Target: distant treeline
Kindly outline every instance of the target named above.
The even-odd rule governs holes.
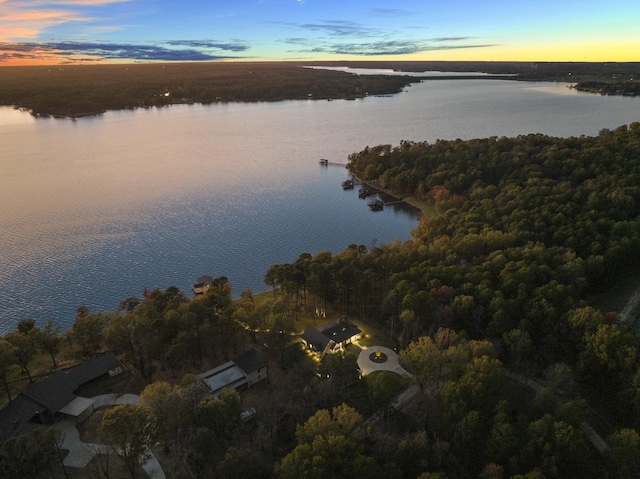
[[[597,80],[605,82],[620,81],[626,81],[635,78],[640,78],[640,62],[613,63],[607,62],[596,63],[588,62],[455,62],[442,61],[371,62],[365,61],[361,62],[342,62],[316,63],[325,65],[358,67],[362,68],[385,68],[409,72],[435,71],[452,72],[479,72],[491,74],[515,74],[519,80],[538,81],[556,81],[579,82],[593,80]]]
[[[172,63],[156,64],[79,65],[0,68],[0,105],[12,105],[29,110],[35,114],[71,117],[95,114],[109,110],[169,105],[176,103],[192,103],[276,101],[298,99],[337,99],[397,93],[410,83],[420,80],[410,76],[352,75],[345,72],[303,68],[304,65],[349,66],[356,68],[385,68],[409,72],[432,71],[465,72],[479,72],[493,74],[513,74],[520,80],[564,81],[575,82],[592,81],[624,83],[631,78],[640,76],[640,63],[548,63],[518,62],[308,62],[235,63]],[[614,91],[626,92],[625,88],[615,87]]]
[[[352,75],[344,72],[304,68],[300,65],[287,63],[174,63],[168,64],[19,67],[0,68],[0,104],[17,106],[31,111],[35,114],[71,117],[98,113],[109,110],[169,105],[175,103],[192,103],[276,101],[295,99],[314,99],[347,98],[396,93],[415,79],[408,77],[369,75]]]
[[[605,95],[640,96],[640,81],[612,82],[588,81],[590,82],[582,82],[576,85],[576,89],[587,92]]]

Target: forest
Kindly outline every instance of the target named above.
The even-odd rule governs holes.
[[[636,478],[640,467],[640,341],[634,325],[640,311],[633,311],[629,319],[601,307],[599,300],[636,281],[640,255],[640,122],[588,137],[555,138],[543,135],[377,145],[349,155],[348,168],[362,180],[431,202],[438,214],[423,217],[409,241],[373,246],[353,245],[340,252],[301,253],[294,263],[273,265],[265,272],[264,282],[271,290],[259,297],[247,289],[235,297],[227,278],[217,277],[207,295],[190,299],[173,286],[122,301],[118,312],[94,313],[80,306],[72,329],[62,334],[51,322],[41,329],[28,319],[0,340],[0,377],[8,396],[15,392],[11,377],[31,381],[30,370],[37,355],[53,369],[63,354],[82,360],[107,349],[119,355],[137,376],[144,404],[137,419],[154,422],[153,440],[166,445],[165,466],[168,477],[200,478],[209,477],[354,477],[444,479]],[[355,345],[317,365],[300,347],[296,334],[302,320],[317,313],[345,315],[392,343],[411,379],[385,372],[358,378]],[[248,347],[259,347],[268,357],[273,376],[256,420],[248,425],[239,421],[240,396],[231,392],[216,400],[203,394],[193,374],[224,361]],[[42,475],[51,464],[28,460],[42,441],[30,437],[8,440],[0,453],[0,469],[6,477],[27,477],[11,458],[19,454]],[[412,401],[395,407],[393,398],[412,387],[415,391]],[[595,447],[594,432],[604,440],[602,448]]]
[[[317,62],[312,64],[318,64],[364,68],[385,68],[408,72],[436,71],[449,72],[480,72],[496,75],[513,74],[516,79],[528,81],[555,81],[568,82],[599,81],[603,82],[622,81],[627,81],[640,78],[640,62],[519,62],[497,61],[488,62],[484,61],[362,61],[355,62],[347,61],[337,61],[328,63]]]
[[[433,71],[462,72],[481,72],[491,74],[511,74],[515,80],[578,82],[578,88],[584,82],[599,81],[598,94],[604,88],[624,95],[637,90],[637,83],[630,80],[640,77],[640,63],[464,62],[362,62],[250,62],[154,63],[138,64],[80,65],[13,67],[0,67],[0,105],[13,106],[27,110],[36,116],[77,117],[99,114],[109,110],[165,106],[178,103],[248,102],[310,99],[339,99],[399,93],[407,85],[421,79],[409,76],[353,75],[346,72],[307,68],[303,66],[347,66],[355,68],[385,68],[410,72]],[[584,91],[593,92],[593,86],[586,85]],[[619,84],[612,90],[608,85],[613,82]]]
[[[297,64],[275,63],[195,63],[131,64],[49,67],[12,67],[0,68],[0,104],[17,106],[43,116],[75,117],[100,113],[109,110],[164,106],[180,103],[248,102],[310,99],[351,98],[396,93],[412,81],[411,77],[370,75],[358,76],[338,71],[304,68]]]
[[[637,81],[617,82],[610,82],[588,81],[582,82],[576,85],[576,89],[592,93],[598,93],[604,95],[640,96],[640,81],[636,80]]]

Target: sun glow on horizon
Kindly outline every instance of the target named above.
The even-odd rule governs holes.
[[[510,4],[507,9],[503,1],[492,0],[474,6],[463,0],[453,0],[445,5],[426,5],[415,0],[400,0],[391,8],[381,8],[376,0],[338,4],[333,0],[318,3],[284,0],[277,4],[247,0],[221,0],[214,5],[198,0],[181,7],[168,0],[158,0],[150,3],[140,0],[0,0],[0,66],[171,61],[311,61],[315,60],[446,61],[631,62],[640,61],[640,40],[636,31],[640,18],[640,4],[629,5],[628,0],[614,0],[605,6],[593,0],[585,0],[578,10],[572,5],[544,0],[532,5]]]

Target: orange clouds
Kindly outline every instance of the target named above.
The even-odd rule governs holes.
[[[64,56],[59,56],[59,52],[37,43],[25,43],[24,40],[33,41],[49,28],[72,22],[76,23],[89,22],[95,19],[84,16],[73,9],[74,6],[83,6],[113,3],[115,0],[69,0],[35,1],[13,0],[0,0],[0,66],[19,65],[30,65],[46,63],[53,64],[68,61]]]
[[[0,14],[0,41],[4,41],[35,38],[49,27],[71,22],[90,22],[97,19],[80,14],[74,7],[83,7],[98,6],[117,3],[123,3],[130,0],[45,0],[35,1],[13,0],[0,0],[1,9]]]
[[[68,21],[75,21],[82,20],[82,18],[69,12],[63,11],[39,11],[15,12],[5,15],[0,16],[0,22],[41,22],[39,21],[48,22],[60,23]]]
[[[38,1],[33,1],[29,2],[29,6],[48,5],[57,5],[80,6],[95,6],[111,4],[118,3],[124,3],[131,0],[40,0]],[[5,3],[14,3],[16,4],[20,3],[24,4],[25,2],[14,1],[8,0],[0,0],[0,4]]]

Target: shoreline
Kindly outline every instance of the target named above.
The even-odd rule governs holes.
[[[386,194],[419,210],[422,216],[429,217],[434,215],[435,211],[431,205],[427,202],[414,196],[403,196],[398,193],[379,186],[376,181],[366,181],[357,176],[357,174],[349,170],[348,170],[355,180],[361,184],[370,187]]]

